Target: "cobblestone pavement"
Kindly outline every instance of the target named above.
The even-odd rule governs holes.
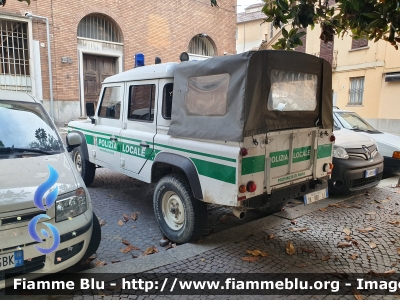
[[[171,264],[150,270],[146,273],[164,273],[168,274],[187,273],[234,273],[302,273],[306,274],[315,273],[352,273],[365,274],[369,272],[383,273],[388,271],[400,273],[400,258],[399,254],[400,244],[400,188],[386,186],[372,189],[367,194],[361,194],[338,204],[333,204],[299,217],[295,220],[284,219],[282,225],[271,228],[266,231],[260,231],[256,234],[244,235],[233,241],[227,241],[220,247],[182,260],[178,263]],[[104,299],[144,299],[149,296],[139,296],[129,295],[129,291],[112,290],[102,293]],[[246,250],[259,250],[268,254],[253,262],[243,261],[242,257],[251,257]],[[381,296],[372,294],[361,299],[399,299],[399,296]],[[320,299],[324,296],[280,296],[292,299]],[[345,296],[329,296],[328,299],[337,299],[341,298],[354,299],[355,295],[351,292]],[[240,299],[244,296],[210,296],[206,299],[222,298],[231,299]],[[293,255],[286,254],[287,242],[291,242],[295,250]],[[196,299],[202,297],[185,295],[178,299]],[[170,298],[167,296],[154,296],[149,298]],[[262,298],[255,296],[245,296],[252,299]],[[100,296],[90,296],[90,299],[96,299]],[[270,299],[280,298],[277,296],[269,296]],[[73,299],[84,299],[77,295]],[[348,247],[339,247],[348,243]]]

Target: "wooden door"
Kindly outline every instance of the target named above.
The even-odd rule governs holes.
[[[116,58],[90,55],[83,54],[83,59],[84,85],[84,100],[86,106],[86,102],[91,102],[95,103],[96,108],[99,97],[99,95],[101,88],[101,84],[104,80],[106,78],[115,74],[116,74]]]

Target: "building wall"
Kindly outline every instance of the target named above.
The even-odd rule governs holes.
[[[255,20],[253,21],[245,22],[237,24],[237,31],[236,52],[239,53],[246,52],[256,47],[258,48],[263,40],[269,39],[269,23],[263,23],[262,24],[263,20]]]
[[[50,0],[43,0],[31,1],[31,5],[13,0],[7,2],[6,6],[1,8],[0,15],[5,13],[20,16],[27,12],[49,18],[50,26],[53,81],[53,92],[55,104],[55,122],[62,124],[80,116],[80,97],[79,58],[77,32],[78,25],[82,18],[89,14],[96,13],[104,14],[113,20],[120,29],[123,37],[123,57],[122,70],[128,70],[134,66],[134,54],[140,52],[144,53],[146,60],[146,64],[153,64],[156,56],[160,57],[163,62],[178,61],[180,53],[186,51],[193,36],[200,33],[205,33],[214,42],[218,55],[235,53],[235,31],[236,17],[235,0],[225,0],[219,3],[219,8],[211,7],[209,0],[193,1],[189,0],[167,1],[154,1],[150,3],[137,0],[126,1],[118,0],[109,1],[95,0],[80,1],[72,0],[64,4],[56,3]],[[40,48],[43,97],[46,106],[50,97],[46,37],[46,27],[43,21],[33,19],[33,39],[43,43]],[[61,63],[61,57],[68,57],[72,59],[72,63]]]

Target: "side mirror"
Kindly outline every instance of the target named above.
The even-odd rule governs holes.
[[[91,123],[94,124],[95,124],[95,118],[94,120],[95,112],[95,107],[93,102],[87,102],[86,105],[86,110],[87,116],[91,119]]]
[[[66,137],[67,151],[70,152],[75,148],[81,145],[82,143],[82,139],[80,135],[78,133],[72,132],[73,133],[68,133]]]

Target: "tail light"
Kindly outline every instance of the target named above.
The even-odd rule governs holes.
[[[249,181],[247,184],[247,191],[250,192],[255,192],[255,191],[257,187],[255,183],[253,182],[255,181]]]
[[[335,142],[336,138],[333,134],[330,136],[330,141],[333,142]]]
[[[394,151],[392,157],[393,158],[400,159],[400,151]]]
[[[243,157],[248,155],[248,152],[246,148],[242,148],[241,147],[240,152]]]
[[[331,163],[325,163],[323,166],[323,171],[328,173],[329,174],[330,174],[332,169],[333,169],[334,165]]]
[[[239,188],[239,192],[241,193],[245,193],[247,189],[245,185],[241,185]]]

